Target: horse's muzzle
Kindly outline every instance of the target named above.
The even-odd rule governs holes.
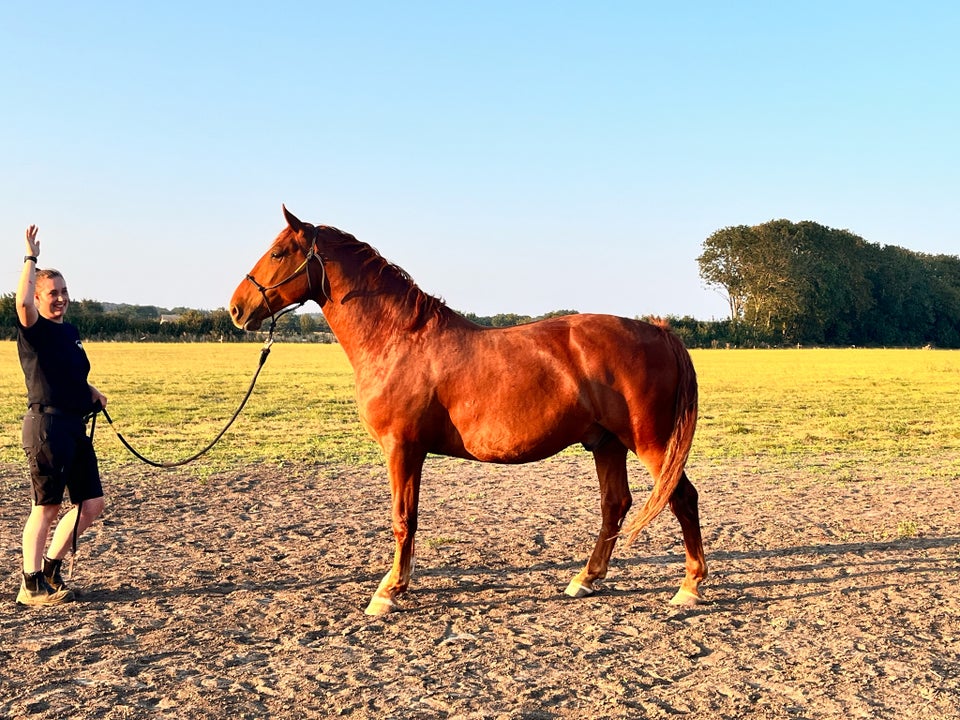
[[[230,308],[230,312],[232,320],[235,326],[246,331],[254,331],[259,330],[262,325],[262,320],[257,318],[249,317],[244,317],[244,311],[242,306],[239,304],[232,304]]]

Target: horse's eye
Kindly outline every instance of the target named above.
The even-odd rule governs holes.
[[[283,258],[285,254],[281,251],[273,251],[270,255],[271,259],[279,260]]]

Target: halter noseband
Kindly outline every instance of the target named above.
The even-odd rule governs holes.
[[[312,281],[308,266],[311,259],[315,259],[319,263],[321,270],[321,291],[326,299],[331,300],[326,290],[326,279],[325,266],[322,258],[317,251],[317,241],[319,229],[314,226],[311,244],[303,262],[288,276],[282,280],[270,286],[264,286],[250,274],[246,274],[246,280],[250,281],[258,290],[269,313],[274,327],[279,317],[304,305],[306,301],[302,301],[297,304],[286,307],[277,312],[274,312],[267,296],[267,292],[283,286],[305,272],[307,276],[308,288],[312,296]]]

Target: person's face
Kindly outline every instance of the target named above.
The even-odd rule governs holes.
[[[67,288],[63,277],[53,277],[51,278],[43,278],[37,281],[35,297],[38,311],[43,318],[57,322],[62,322],[70,301]]]

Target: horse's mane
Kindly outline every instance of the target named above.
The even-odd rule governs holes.
[[[405,315],[409,322],[406,329],[412,331],[422,329],[432,321],[439,326],[445,325],[453,313],[446,305],[444,300],[428,294],[420,289],[408,273],[399,266],[388,261],[374,248],[368,244],[358,240],[352,235],[329,226],[323,227],[335,232],[334,242],[344,253],[352,253],[356,258],[361,271],[377,278],[378,293],[399,298],[397,305],[398,315],[397,319],[402,321]]]

